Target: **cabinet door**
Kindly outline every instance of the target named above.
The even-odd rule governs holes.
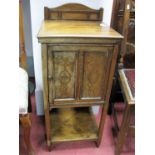
[[[48,49],[48,72],[49,90],[49,100],[51,104],[53,101],[70,100],[75,100],[75,85],[76,67],[76,51],[72,51],[62,50],[64,49],[60,47],[62,46],[50,46]]]
[[[83,71],[81,87],[81,95],[80,99],[83,100],[104,100],[105,98],[109,74],[111,61],[112,59],[112,48],[100,47],[97,48],[93,50],[95,51],[91,51],[89,50],[84,52],[83,57]]]
[[[49,93],[49,102],[55,104],[62,103],[64,104],[69,102],[72,103],[92,102],[95,103],[95,101],[104,100],[108,79],[110,68],[111,61],[112,59],[113,47],[97,45],[83,45],[85,44],[76,45],[54,45],[48,47],[48,71]]]

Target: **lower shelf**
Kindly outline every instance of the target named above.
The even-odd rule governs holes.
[[[90,108],[92,107],[83,107],[81,108],[68,108],[52,109],[51,114],[51,130],[52,128],[51,135],[52,139],[51,140],[52,143],[59,142],[69,141],[88,140],[97,140],[98,136],[98,128],[96,124],[95,119]]]

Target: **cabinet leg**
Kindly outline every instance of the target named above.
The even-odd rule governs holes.
[[[48,146],[48,151],[51,152],[52,150],[52,146]]]
[[[48,151],[51,152],[52,148],[51,141],[49,140],[47,141]]]
[[[97,140],[95,143],[98,148],[100,145],[100,144]]]

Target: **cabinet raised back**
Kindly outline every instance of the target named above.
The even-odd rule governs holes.
[[[77,4],[74,3],[70,4],[66,4],[62,6],[55,8],[51,8],[53,9],[46,7],[44,9],[44,19],[47,20],[78,20],[83,21],[81,20],[86,21],[101,21],[103,16],[103,10],[101,7],[99,10],[95,10],[81,4]]]

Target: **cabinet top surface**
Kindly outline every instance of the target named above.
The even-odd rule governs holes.
[[[42,24],[40,30],[38,34],[38,38],[42,38],[57,37],[82,37],[107,38],[116,38],[120,39],[124,37],[113,29],[108,26],[102,25],[104,26],[99,25],[102,23],[100,22],[82,21],[67,21],[63,20],[59,21],[55,21],[45,20]]]

